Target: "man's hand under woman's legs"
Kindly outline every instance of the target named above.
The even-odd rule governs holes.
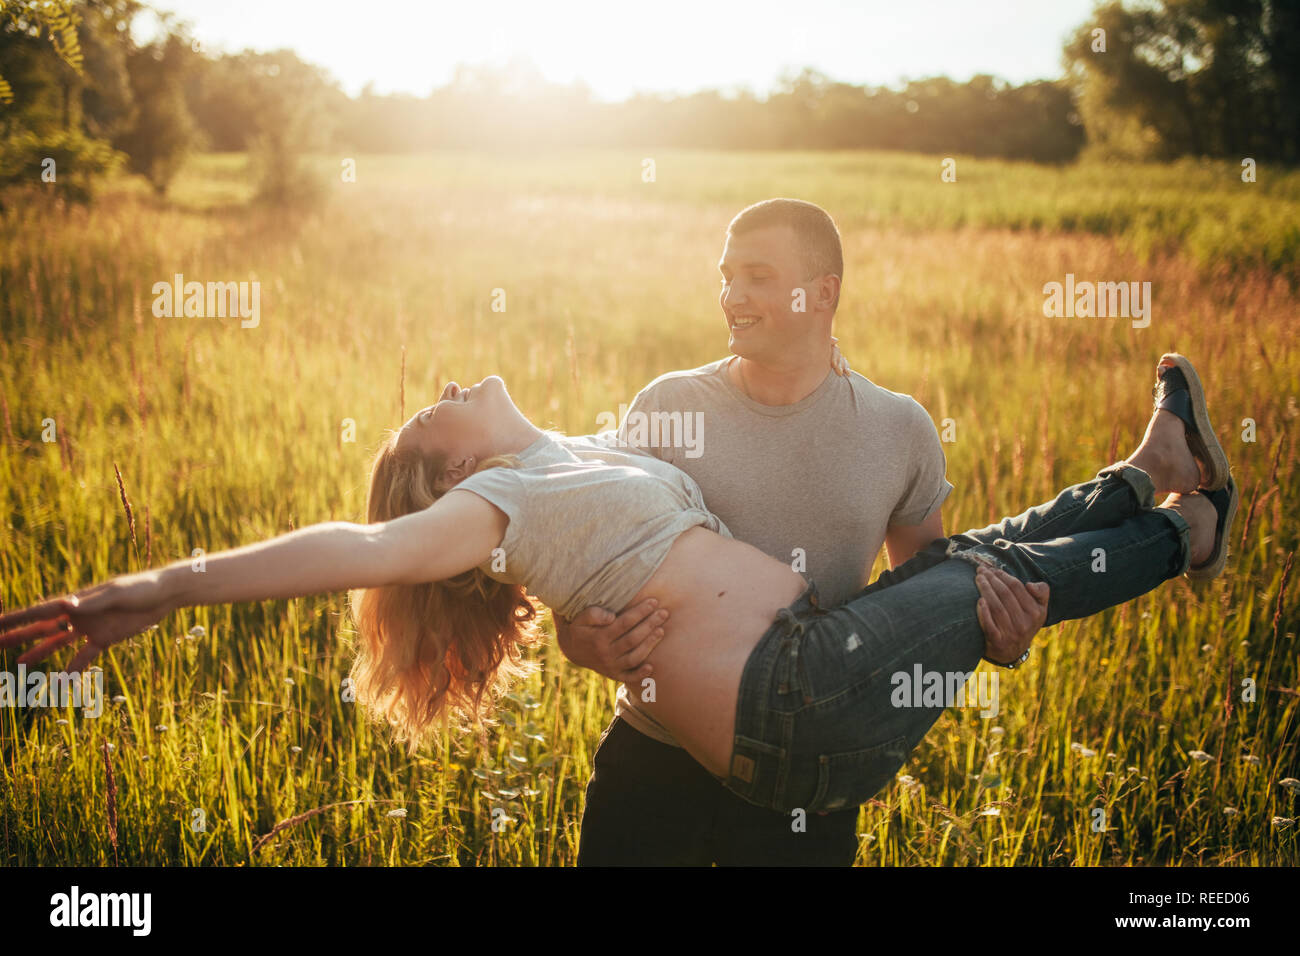
[[[1016,661],[1028,649],[1034,636],[1046,621],[1050,588],[1045,582],[1023,582],[1003,570],[987,565],[980,565],[976,570],[976,581],[981,597],[977,605],[977,615],[985,635],[985,658],[999,662]]]

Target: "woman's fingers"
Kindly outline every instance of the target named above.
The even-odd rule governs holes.
[[[21,610],[10,612],[0,616],[0,632],[31,623],[56,619],[77,609],[80,602],[74,597],[46,601]],[[5,635],[6,639],[13,635]]]
[[[842,354],[838,348],[837,342],[837,338],[832,337],[832,343],[831,366],[835,373],[841,377],[847,375],[850,369],[848,361]]]
[[[98,655],[104,648],[88,640],[86,644],[79,650],[68,667],[68,671],[72,673],[82,672]]]
[[[25,665],[36,663],[46,658],[57,650],[74,642],[83,635],[79,632],[75,630],[61,630],[53,636],[47,638],[23,654],[19,656],[18,662]]]
[[[30,624],[0,636],[0,649],[4,649],[16,647],[33,640],[53,636],[68,631],[68,622],[65,616],[54,620],[45,620]]]

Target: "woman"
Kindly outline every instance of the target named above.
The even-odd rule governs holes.
[[[653,654],[654,680],[631,690],[697,761],[741,797],[765,808],[819,811],[865,802],[888,780],[944,709],[943,700],[898,701],[892,674],[967,674],[977,668],[983,647],[975,578],[982,563],[1051,587],[1047,623],[1086,616],[1137,596],[1180,574],[1209,578],[1221,572],[1237,499],[1226,458],[1211,429],[1200,380],[1185,357],[1169,353],[1158,366],[1155,411],[1138,451],[1049,502],[989,528],[941,539],[837,608],[819,607],[815,586],[785,564],[730,536],[687,475],[659,460],[593,437],[568,438],[536,428],[514,406],[501,379],[492,375],[468,390],[449,384],[439,402],[418,412],[384,444],[373,463],[366,525],[330,522],[208,557],[202,574],[185,562],[113,579],[88,590],[0,618],[0,647],[41,640],[19,660],[32,662],[85,635],[71,670],[182,606],[293,597],[350,588],[361,643],[353,671],[359,698],[415,748],[436,721],[454,711],[478,725],[505,684],[526,669],[519,650],[536,639],[530,593],[568,617],[589,604],[621,609],[653,595],[671,614]],[[1171,495],[1154,508],[1156,491]]]

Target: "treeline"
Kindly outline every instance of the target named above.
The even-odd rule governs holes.
[[[1075,158],[1084,140],[1070,94],[1061,83],[1045,81],[1014,87],[982,75],[962,84],[942,77],[911,82],[901,89],[870,88],[835,82],[810,69],[786,80],[763,100],[747,93],[727,98],[715,90],[674,97],[638,95],[616,104],[594,102],[580,89],[548,84],[539,77],[521,85],[527,66],[518,63],[500,69],[460,67],[449,84],[424,98],[363,95],[347,102],[339,119],[338,137],[362,151],[409,150],[449,146],[579,145],[586,146],[668,146],[751,149],[889,149],[1064,162]]]
[[[64,169],[73,194],[88,194],[95,177],[126,164],[164,192],[190,150],[248,150],[265,199],[288,200],[312,187],[298,160],[305,152],[327,149],[344,153],[412,151],[438,147],[663,146],[751,149],[885,149],[1063,163],[1086,150],[1100,155],[1151,158],[1239,155],[1296,162],[1300,143],[1300,11],[1294,0],[1167,0],[1130,9],[1118,1],[1099,8],[1066,44],[1066,78],[1012,86],[982,74],[962,84],[943,77],[911,81],[901,88],[854,86],[805,69],[764,98],[707,91],[685,96],[636,96],[615,105],[593,101],[584,89],[547,83],[525,60],[500,68],[459,66],[449,84],[424,96],[345,95],[325,72],[287,51],[208,56],[171,14],[159,14],[163,34],[148,44],[135,43],[132,27],[150,9],[138,0],[0,1],[0,183],[30,182],[38,169]]]

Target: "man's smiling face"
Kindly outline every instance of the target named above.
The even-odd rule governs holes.
[[[730,334],[729,347],[732,352],[748,360],[778,366],[782,364],[781,356],[802,352],[802,339],[814,332],[809,313],[792,311],[794,288],[804,287],[807,300],[812,298],[803,258],[797,247],[794,231],[788,226],[768,226],[728,236],[719,266],[722,277],[720,301]]]

